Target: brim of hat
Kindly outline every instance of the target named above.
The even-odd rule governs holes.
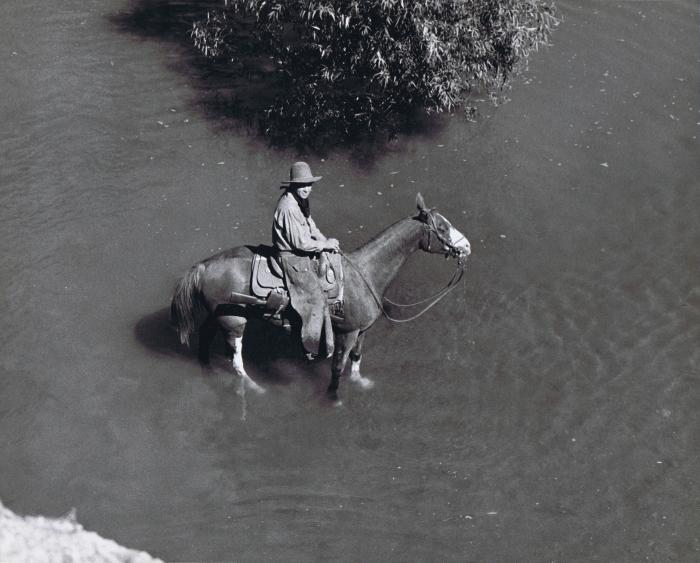
[[[323,178],[320,176],[312,176],[304,179],[288,180],[280,182],[283,186],[285,185],[304,184],[315,182]]]

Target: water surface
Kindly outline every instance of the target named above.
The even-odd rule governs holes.
[[[343,381],[344,407],[333,409],[323,400],[330,365],[305,365],[280,333],[259,331],[247,338],[247,370],[269,393],[241,400],[221,352],[210,371],[202,371],[193,353],[179,347],[166,322],[174,282],[196,261],[227,246],[268,241],[271,213],[294,152],[271,149],[204,108],[208,73],[195,69],[174,28],[187,29],[188,2],[152,2],[153,12],[135,14],[135,6],[118,0],[47,3],[11,0],[2,6],[7,28],[0,39],[2,136],[0,270],[2,280],[0,434],[0,499],[15,512],[59,515],[74,507],[86,528],[168,560],[324,560],[585,561],[696,560],[700,548],[698,499],[700,308],[698,116],[700,84],[696,2],[558,2],[564,19],[551,48],[536,54],[526,78],[515,85],[508,105],[485,109],[475,125],[456,118],[429,134],[404,138],[361,165],[340,150],[324,158],[302,154],[324,178],[314,193],[314,215],[320,228],[350,250],[413,209],[417,190],[467,234],[474,247],[465,285],[417,322],[397,326],[381,319],[368,336],[363,369],[377,384],[366,393]],[[395,301],[415,301],[438,289],[452,275],[449,262],[419,253],[407,264],[389,293]]]

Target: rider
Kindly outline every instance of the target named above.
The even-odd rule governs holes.
[[[326,353],[330,355],[333,350],[333,337],[326,299],[312,265],[311,259],[321,256],[324,251],[339,252],[339,240],[332,238],[326,238],[316,226],[310,215],[309,197],[315,182],[322,178],[313,175],[309,166],[306,162],[296,162],[291,166],[289,180],[281,182],[285,192],[279,199],[274,215],[272,234],[273,244],[279,255],[290,295],[291,305],[301,318],[302,326],[301,333],[302,341],[308,357],[312,358],[319,354],[319,349],[322,333],[324,337]]]

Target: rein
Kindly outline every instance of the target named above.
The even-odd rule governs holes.
[[[381,311],[388,320],[397,323],[401,323],[413,321],[421,316],[434,306],[456,287],[463,277],[464,271],[464,265],[459,263],[455,272],[444,288],[441,289],[433,295],[420,301],[410,304],[397,304],[385,297],[382,298],[378,297],[374,289],[361,271],[349,258],[346,254],[341,251],[341,254],[359,275],[369,290],[376,303]],[[400,307],[412,307],[432,300],[432,302],[416,315],[405,319],[397,319],[390,316],[384,308],[381,299],[385,300],[391,304]]]

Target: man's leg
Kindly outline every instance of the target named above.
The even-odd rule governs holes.
[[[326,344],[327,352],[332,353],[333,347],[332,334],[324,333],[324,326],[328,315],[325,295],[320,287],[317,275],[309,259],[301,260],[295,257],[284,256],[286,278],[292,307],[300,317],[302,322],[301,337],[303,345],[307,353],[318,356],[322,338]],[[327,330],[331,330],[329,321]]]
[[[330,321],[327,309],[325,296],[319,286],[317,280],[313,279],[308,287],[306,303],[307,315],[302,315],[302,329],[301,333],[303,345],[307,352],[316,355],[320,354],[320,347],[322,336],[328,347],[326,335],[324,331],[326,323],[326,317]],[[332,353],[332,335],[330,350],[325,351]]]

